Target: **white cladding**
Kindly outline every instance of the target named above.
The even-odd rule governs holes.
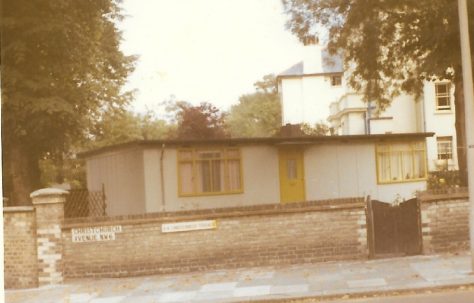
[[[121,150],[87,159],[88,174],[87,172],[88,189],[93,190],[105,185],[107,197],[107,215],[124,215],[157,212],[219,208],[280,203],[278,146],[262,145],[247,145],[239,147],[241,152],[243,183],[243,192],[237,194],[178,196],[178,172],[177,149],[172,147],[162,149],[158,147],[132,150]],[[355,143],[347,142],[304,146],[304,167],[306,200],[316,200],[371,196],[374,199],[389,202],[412,198],[417,190],[426,189],[426,181],[389,184],[378,184],[376,170],[375,143]]]
[[[121,149],[123,150],[100,154],[87,159],[86,165],[87,181],[87,188],[91,191],[101,191],[103,186],[105,190],[106,200],[106,211],[107,215],[140,214],[146,211],[144,192],[143,155],[142,149]]]
[[[161,149],[145,149],[144,154],[145,192],[147,212],[189,210],[244,206],[259,204],[270,204],[279,202],[279,187],[278,150],[270,146],[259,145],[241,147],[242,169],[244,192],[240,194],[216,195],[203,195],[188,197],[180,197],[178,194],[177,150],[173,148],[166,148],[161,159]],[[163,185],[165,189],[163,194],[161,190],[161,162],[163,163]]]
[[[332,199],[335,197],[365,197],[369,195],[374,199],[391,203],[405,199],[410,199],[414,197],[417,191],[426,189],[426,181],[386,184],[378,184],[377,180],[375,150],[375,145],[368,143],[360,144],[338,144],[314,146],[309,148],[305,151],[305,172],[307,197],[311,200],[314,196],[318,199]]]

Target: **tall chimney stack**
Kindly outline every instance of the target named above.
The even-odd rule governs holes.
[[[320,46],[318,37],[312,36],[304,39],[303,44],[304,42],[303,66],[303,74],[313,74],[322,72],[322,47]]]

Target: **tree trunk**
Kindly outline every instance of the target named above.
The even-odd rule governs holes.
[[[459,171],[460,181],[460,186],[467,186],[467,163],[466,142],[465,121],[464,102],[463,81],[462,76],[457,75],[455,78],[455,101],[454,99],[455,106],[456,120],[455,125],[457,137],[457,151]]]
[[[8,165],[8,174],[7,178],[10,178],[10,184],[11,188],[9,205],[13,205],[17,206],[22,205],[31,205],[31,201],[29,196],[32,191],[38,188],[39,184],[39,172],[38,161],[34,155],[24,146],[16,142],[11,142],[6,146],[4,145],[6,156],[4,165]]]

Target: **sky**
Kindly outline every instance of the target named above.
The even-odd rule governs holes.
[[[126,17],[119,27],[123,32],[122,50],[126,55],[139,55],[134,73],[130,76],[126,89],[136,89],[135,99],[131,106],[134,111],[143,112],[147,109],[154,110],[159,115],[164,114],[164,108],[158,105],[172,96],[177,100],[184,100],[196,105],[203,101],[210,102],[223,110],[228,110],[232,104],[238,104],[238,99],[242,94],[255,92],[253,84],[267,74],[271,73],[278,74],[302,59],[302,45],[285,27],[286,18],[280,0],[124,0],[122,7]]]

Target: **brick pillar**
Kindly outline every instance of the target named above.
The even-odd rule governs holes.
[[[63,282],[63,272],[62,255],[63,251],[62,240],[62,233],[61,229],[64,216],[64,208],[65,196],[68,192],[60,189],[50,188],[44,188],[31,193],[32,202],[36,210],[37,240],[38,276],[39,285],[57,284]]]

